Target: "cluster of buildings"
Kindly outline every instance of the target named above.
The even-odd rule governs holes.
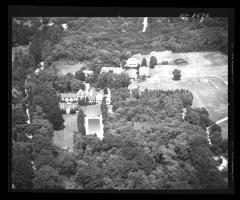
[[[60,95],[61,99],[59,104],[61,109],[67,110],[66,111],[66,113],[70,113],[71,108],[72,109],[75,109],[78,105],[78,99],[88,99],[88,102],[93,104],[96,103],[98,104],[102,102],[103,96],[104,96],[102,91],[97,92],[95,89],[96,88],[90,88],[90,85],[86,83],[85,84],[85,90],[84,92],[81,88],[77,93],[60,93]]]
[[[101,69],[101,73],[106,72],[111,72],[116,74],[120,74],[124,72],[129,75],[130,78],[135,80],[141,77],[150,77],[150,71],[149,67],[143,66],[139,66],[142,64],[135,58],[129,58],[126,62],[126,64],[122,67],[104,67]]]
[[[88,99],[89,104],[90,103],[94,103],[99,104],[101,103],[104,96],[106,97],[106,102],[108,107],[110,108],[110,100],[111,102],[110,95],[108,95],[104,95],[102,91],[97,92],[95,88],[90,88],[89,84],[85,83],[85,91],[81,90],[81,89],[76,93],[60,93],[61,99],[60,104],[60,108],[66,110],[66,113],[69,113],[71,109],[73,109],[77,107],[78,103],[78,99]],[[141,63],[135,58],[129,58],[126,62],[126,64],[122,67],[102,67],[101,72],[102,73],[107,72],[105,73],[109,72],[117,74],[125,73],[129,75],[129,77],[133,80],[143,77],[150,77],[150,71],[149,67],[144,66],[140,67]],[[93,71],[87,70],[83,70],[83,72],[85,76],[89,76],[93,75]],[[108,94],[111,92],[109,91],[108,90]]]

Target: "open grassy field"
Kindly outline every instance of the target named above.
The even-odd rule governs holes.
[[[226,56],[218,52],[201,52],[179,53],[173,53],[168,51],[164,52],[153,52],[149,55],[145,55],[137,54],[133,56],[140,61],[145,57],[148,63],[151,55],[156,55],[159,64],[162,61],[168,61],[169,65],[158,65],[154,67],[156,68],[150,70],[150,78],[143,82],[133,82],[132,85],[133,87],[139,85],[141,90],[148,89],[160,89],[165,90],[186,89],[193,93],[193,107],[205,107],[208,111],[211,119],[215,122],[227,116],[228,116],[228,67],[227,62],[228,60]],[[172,72],[175,69],[179,69],[182,75],[181,80],[177,81],[173,81],[172,78],[173,77]],[[182,58],[187,60],[188,64],[184,65],[173,65],[173,60],[178,58]],[[228,129],[227,131],[228,124],[225,122],[219,125],[223,126],[223,137],[226,138]]]
[[[54,131],[53,143],[58,146],[64,149],[69,148],[70,148],[71,151],[73,147],[73,131],[77,131],[77,114],[64,114],[63,117],[65,121],[64,123],[65,127],[63,130],[58,131]]]
[[[52,63],[56,66],[56,68],[59,72],[60,73],[64,74],[65,75],[70,72],[70,73],[75,74],[75,72],[81,69],[86,66],[86,64],[82,62],[73,61],[65,60],[59,60],[61,61],[56,61]]]

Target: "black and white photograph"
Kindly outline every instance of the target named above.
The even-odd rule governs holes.
[[[217,190],[223,191],[229,189],[229,173],[230,157],[228,136],[233,133],[228,131],[229,99],[229,57],[231,49],[229,45],[229,17],[213,16],[206,12],[191,14],[187,12],[174,16],[137,16],[75,16],[50,16],[12,16],[11,23],[11,62],[9,66],[11,70],[11,160],[11,190],[52,191],[61,190],[72,191],[98,190],[107,191],[136,191],[140,190],[155,191],[183,190],[194,191]]]

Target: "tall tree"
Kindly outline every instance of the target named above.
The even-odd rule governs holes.
[[[150,59],[150,67],[152,70],[155,66],[156,65],[158,64],[157,59],[155,56],[151,56]]]
[[[84,123],[84,114],[81,108],[78,113],[77,120],[78,134],[79,132],[82,136],[86,135],[86,133]]]
[[[146,58],[143,58],[141,64],[141,66],[146,66],[147,68],[147,62]]]
[[[181,76],[181,71],[176,69],[173,69],[175,70],[171,73],[174,75],[172,79],[175,80],[180,80]]]

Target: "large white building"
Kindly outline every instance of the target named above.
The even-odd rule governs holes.
[[[78,103],[78,98],[80,98],[81,99],[86,97],[87,95],[88,94],[84,91],[80,89],[77,93],[60,93],[61,99],[61,101],[59,103],[60,108],[67,111],[66,112],[66,113],[70,113],[70,110],[76,108]]]
[[[140,65],[139,61],[135,58],[129,58],[126,62],[126,64],[124,66],[125,71],[129,76],[132,79],[137,79],[138,71],[138,66],[140,66]]]

